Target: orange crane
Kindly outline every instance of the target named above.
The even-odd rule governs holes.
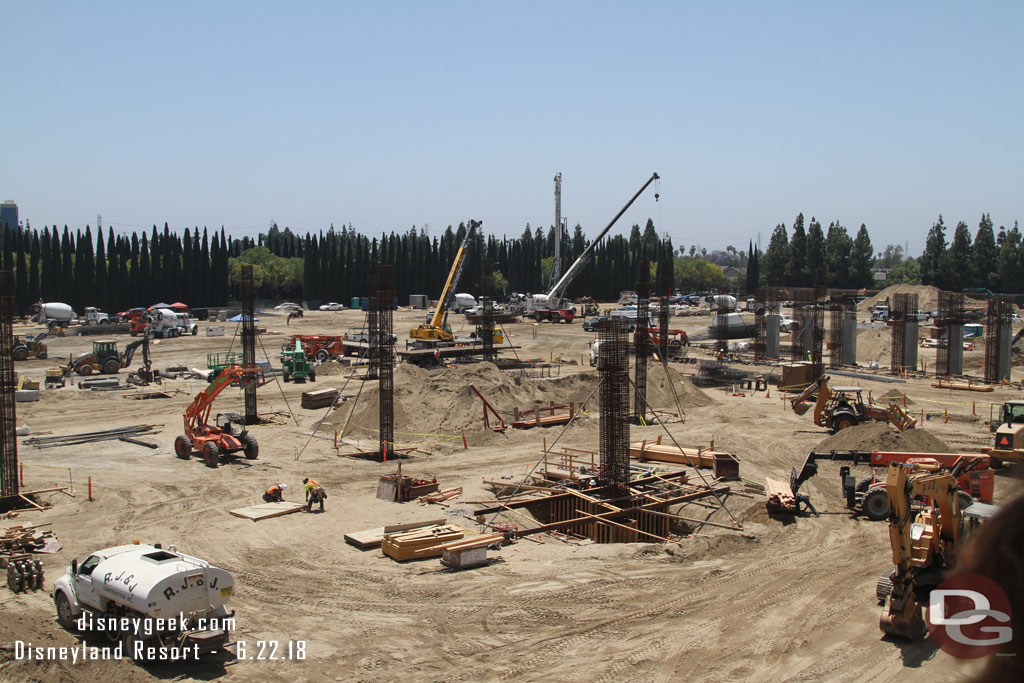
[[[222,370],[207,388],[198,394],[183,414],[184,434],[176,437],[174,444],[175,454],[182,459],[189,459],[194,450],[200,452],[207,466],[216,468],[220,463],[222,456],[243,452],[246,459],[258,459],[259,448],[256,439],[243,427],[239,432],[232,423],[241,423],[245,420],[236,413],[217,414],[213,425],[208,423],[213,402],[223,390],[234,383],[241,385],[253,382],[260,382],[263,378],[262,368],[231,365]]]

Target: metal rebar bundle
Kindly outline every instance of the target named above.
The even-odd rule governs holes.
[[[379,454],[382,461],[394,455],[394,378],[393,319],[392,304],[394,299],[393,270],[391,265],[374,264],[371,273],[373,285],[370,306],[371,331],[370,338],[371,349],[375,351],[372,363],[375,368],[378,379],[379,405]]]
[[[16,433],[16,416],[13,345],[12,317],[14,313],[14,289],[12,271],[0,271],[0,496],[9,497],[18,496],[18,459]]]
[[[244,368],[254,368],[256,364],[255,355],[256,337],[254,311],[254,285],[253,266],[249,264],[242,264],[240,285],[242,314],[241,342]],[[244,387],[245,423],[250,425],[259,423],[257,403],[256,384],[251,382]]]
[[[916,313],[918,306],[918,295],[914,293],[900,293],[893,296],[893,303],[890,314],[890,324],[892,328],[892,337],[890,367],[890,372],[897,375],[906,367],[916,366]],[[909,350],[908,345],[913,347],[914,364],[908,363]],[[912,331],[911,339],[908,339],[908,331]]]
[[[649,311],[650,289],[649,272],[650,268],[648,260],[641,258],[638,262],[638,278],[636,282],[637,302],[637,312],[634,339],[636,360],[635,365],[633,423],[640,425],[646,424],[645,415],[647,380],[647,365],[649,342]]]
[[[100,431],[67,435],[59,435],[27,438],[25,443],[37,448],[46,448],[79,445],[109,440],[115,440],[127,437],[133,437],[155,432],[159,430],[158,425],[137,425]]]
[[[999,297],[989,300],[986,318],[985,339],[985,382],[997,383],[1010,379],[1011,347],[1011,330],[1013,306],[1011,302],[1003,298]]]
[[[612,318],[601,323],[598,328],[598,351],[597,368],[601,376],[599,393],[600,409],[599,444],[602,479],[625,489],[629,481],[629,392],[627,338],[625,322],[620,318]]]
[[[770,358],[779,358],[779,313],[780,305],[777,289],[761,287],[755,291],[755,340],[753,346],[755,361],[764,361]]]
[[[838,368],[849,364],[850,350],[855,361],[855,327],[851,338],[850,320],[856,320],[856,296],[855,292],[840,290],[831,290],[828,297],[829,325],[828,347],[829,351],[829,368]],[[848,342],[853,342],[854,349],[847,349]]]

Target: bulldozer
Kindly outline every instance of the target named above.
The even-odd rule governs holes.
[[[943,580],[945,572],[955,564],[957,554],[970,532],[996,511],[995,506],[977,502],[963,509],[959,487],[951,474],[920,463],[914,464],[893,462],[888,465],[886,485],[889,507],[889,530],[893,567],[880,577],[876,585],[876,598],[885,605],[880,618],[880,628],[885,634],[913,640],[922,637],[927,629],[921,613],[921,599]]]
[[[236,429],[235,424],[244,424],[244,418],[236,413],[217,414],[213,424],[208,424],[213,402],[222,391],[233,384],[243,387],[252,383],[259,385],[264,381],[262,368],[232,365],[223,369],[205,390],[201,391],[183,413],[184,433],[175,438],[174,449],[176,456],[187,461],[194,451],[199,451],[207,467],[216,468],[221,462],[222,457],[242,453],[246,459],[252,460],[258,458],[259,448],[257,441],[245,428]]]
[[[149,337],[145,334],[142,339],[129,343],[125,348],[123,353],[119,353],[117,341],[108,339],[94,341],[92,350],[69,360],[69,364],[63,368],[65,376],[73,372],[85,376],[95,373],[112,374],[118,373],[120,369],[128,367],[131,363],[137,348],[145,344],[148,350]]]
[[[14,343],[12,352],[14,361],[23,361],[29,359],[47,359],[48,346],[41,341],[44,339],[54,335],[48,330],[40,333],[33,338],[17,336],[14,339]]]
[[[1024,400],[1011,400],[1002,405],[999,424],[996,431],[992,446],[982,450],[990,455],[993,467],[998,468],[1005,462],[1024,462]]]
[[[853,386],[841,386],[829,387],[829,376],[823,376],[809,385],[802,393],[790,399],[794,412],[801,415],[808,410],[807,401],[816,396],[813,413],[814,422],[817,426],[827,428],[832,435],[842,429],[871,421],[879,421],[889,423],[900,432],[915,427],[915,420],[897,405],[890,403],[885,407],[864,402],[861,387]]]

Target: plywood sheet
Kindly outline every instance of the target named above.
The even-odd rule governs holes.
[[[297,512],[303,509],[305,505],[301,503],[289,502],[273,502],[239,508],[229,511],[232,515],[256,521],[270,518]]]

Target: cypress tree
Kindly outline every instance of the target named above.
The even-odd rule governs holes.
[[[207,229],[204,227],[201,245],[199,252],[200,256],[199,259],[200,279],[201,285],[198,302],[203,305],[207,305],[212,299],[211,287],[210,256],[210,250]]]
[[[28,269],[27,262],[28,234],[27,229],[16,228],[12,235],[15,241],[16,253],[15,294],[15,312],[20,315],[24,315],[29,311],[30,303],[28,297]]]
[[[194,303],[195,276],[193,260],[192,238],[190,229],[186,227],[182,244],[183,248],[182,257],[182,277],[179,283],[178,296],[181,296],[183,301],[191,305]]]
[[[81,287],[81,291],[80,295],[84,305],[88,305],[99,306],[101,302],[95,300],[94,284],[95,272],[95,259],[91,228],[87,226],[81,246],[83,258],[83,262],[81,272],[81,282],[76,285]]]
[[[143,290],[142,284],[140,280],[140,246],[137,234],[133,232],[131,237],[128,258],[130,264],[127,274],[127,282],[129,283],[130,291],[134,296],[145,299],[146,294]],[[126,246],[128,241],[126,240]]]
[[[40,272],[41,248],[39,233],[35,230],[32,234],[30,253],[29,290],[28,296],[29,310],[31,310],[31,306],[40,299]]]
[[[152,272],[150,266],[151,260],[150,256],[149,241],[146,233],[144,231],[140,242],[139,261],[139,276],[138,278],[139,288],[135,295],[145,300],[154,300],[154,289],[152,286]]]
[[[155,224],[154,224],[149,246],[150,254],[151,296],[156,300],[163,300],[165,297],[163,276],[161,267],[162,251],[162,246],[159,233]]]
[[[98,228],[95,260],[94,283],[94,295],[96,306],[101,307],[112,315],[116,314],[118,310],[110,308],[110,304],[107,275],[106,252],[102,232],[102,227]]]
[[[127,237],[118,236],[119,264],[119,277],[121,286],[117,294],[117,306],[119,310],[129,307],[132,298],[142,299],[137,293],[137,289],[133,286],[131,273],[136,272],[137,258],[135,263],[131,263],[132,269],[129,268],[129,263],[133,260],[131,244]],[[149,302],[143,301],[140,306],[150,306]]]
[[[67,301],[71,298],[74,288],[73,266],[72,259],[73,242],[67,225],[65,225],[61,241],[61,283],[57,293],[60,301]]]

